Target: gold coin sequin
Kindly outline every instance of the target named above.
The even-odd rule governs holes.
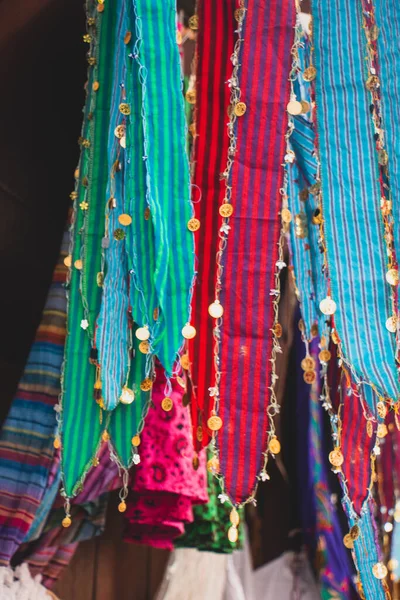
[[[207,421],[207,427],[212,431],[217,431],[221,428],[223,424],[222,420],[219,416],[215,415],[210,417]]]
[[[310,82],[314,80],[317,74],[317,71],[315,67],[311,65],[305,69],[303,73],[303,79],[308,82]]]
[[[231,543],[236,543],[238,539],[238,530],[236,527],[232,526],[231,526],[228,531],[228,538]]]
[[[103,4],[98,4],[97,9],[98,12],[100,13],[104,12],[105,5]]]
[[[333,315],[336,311],[337,306],[336,304],[332,298],[328,296],[322,300],[321,301],[319,305],[320,310],[323,314],[328,316]]]
[[[380,579],[378,580],[383,579],[387,576],[388,572],[387,568],[383,563],[379,562],[375,564],[374,564],[372,568],[372,572],[375,578]]]
[[[134,390],[132,390],[126,386],[125,385],[122,389],[121,395],[119,399],[122,404],[128,405],[132,403],[135,399],[135,395],[133,391]]]
[[[61,447],[61,443],[59,438],[57,436],[54,440],[53,445],[55,449],[59,449]]]
[[[193,232],[199,230],[200,226],[200,221],[196,218],[192,218],[188,221],[187,225],[188,229]]]
[[[185,354],[180,357],[180,363],[183,369],[188,370],[190,367],[190,363],[189,356],[186,354]]]
[[[223,306],[221,304],[218,300],[216,300],[208,306],[208,311],[211,317],[218,319],[218,318],[222,317],[222,316],[224,312]]]
[[[75,268],[79,270],[81,270],[83,267],[83,263],[81,259],[77,259],[74,263]]]
[[[130,109],[130,105],[126,103],[121,103],[119,106],[119,111],[124,115],[129,115],[131,111]]]
[[[71,267],[72,263],[72,257],[73,256],[69,255],[65,257],[63,262],[66,267]]]
[[[237,22],[241,22],[244,18],[245,14],[245,9],[243,8],[237,8],[234,12],[234,17]]]
[[[280,323],[276,323],[273,328],[274,335],[279,339],[282,335],[283,331],[282,326]]]
[[[395,316],[390,316],[386,321],[385,325],[387,330],[392,333],[396,332],[397,328],[397,320]]]
[[[330,452],[329,455],[329,462],[334,466],[338,467],[342,465],[344,461],[344,458],[340,448],[336,448]]]
[[[141,441],[140,437],[139,435],[135,435],[134,437],[133,435],[131,442],[133,446],[138,447],[140,445]]]
[[[319,331],[318,326],[317,324],[313,324],[311,327],[310,332],[312,337],[315,337],[319,335]]]
[[[230,513],[230,521],[232,525],[236,527],[239,525],[240,519],[238,512],[236,508],[232,508],[231,512]]]
[[[292,215],[289,209],[285,208],[283,208],[281,212],[281,218],[284,223],[290,223],[292,220]]]
[[[215,457],[213,457],[207,461],[207,470],[211,473],[215,474],[219,473],[219,467],[220,469],[218,457],[213,456]]]
[[[126,214],[120,214],[118,218],[119,223],[124,226],[128,226],[132,223],[132,219],[130,215]]]
[[[387,409],[385,404],[383,401],[379,401],[376,406],[379,417],[384,418],[387,414]]]
[[[140,352],[143,354],[148,354],[150,351],[150,346],[148,342],[149,341],[141,341],[138,347]]]
[[[387,271],[386,275],[386,279],[389,284],[393,286],[394,286],[398,285],[399,281],[399,273],[397,269],[392,268]]]
[[[96,276],[96,282],[98,287],[102,287],[104,283],[104,273],[102,272],[98,272]]]
[[[118,139],[122,139],[125,134],[125,127],[123,124],[119,124],[114,130],[114,134]]]
[[[301,368],[305,371],[311,370],[315,368],[315,360],[310,356],[306,356],[301,362]]]
[[[221,205],[219,209],[219,213],[222,217],[227,218],[231,216],[233,214],[234,210],[232,204],[228,203],[225,203]]]
[[[245,103],[243,102],[237,102],[234,107],[234,111],[235,115],[239,117],[244,115],[247,109],[247,107]]]
[[[93,91],[98,91],[100,87],[100,83],[98,81],[94,81],[92,87]]]
[[[330,351],[325,349],[326,350],[321,350],[321,352],[319,354],[319,360],[322,362],[329,362],[331,355]]]
[[[275,437],[270,440],[268,446],[269,449],[272,454],[279,454],[281,450],[281,445],[278,439]]]
[[[145,220],[149,220],[150,218],[150,208],[148,207],[147,206],[144,212],[144,216]]]
[[[354,544],[353,545],[353,540],[348,532],[343,538],[343,543],[346,548],[351,549],[353,548]]]
[[[305,114],[311,110],[311,104],[309,102],[301,100],[303,101],[299,102],[301,103],[302,109],[302,114]]]
[[[129,44],[129,41],[130,43],[132,37],[132,33],[129,31],[128,30],[125,34],[124,38],[124,42],[125,44]]]
[[[186,339],[193,339],[196,335],[196,331],[195,327],[194,327],[188,323],[183,327],[181,332],[183,337]]]
[[[373,425],[372,421],[368,420],[366,426],[367,435],[371,438],[373,434]]]
[[[199,467],[199,459],[197,455],[195,455],[192,460],[192,463],[193,469],[197,471]]]
[[[62,521],[62,526],[65,528],[69,528],[72,522],[72,521],[70,517],[66,516]]]
[[[316,374],[314,370],[308,370],[304,372],[303,377],[304,381],[308,384],[311,385],[316,379]]]
[[[149,391],[152,388],[153,384],[152,380],[150,378],[146,378],[141,382],[140,386],[141,390],[147,392],[145,391]]]
[[[171,398],[167,397],[166,397],[162,400],[161,405],[162,409],[166,412],[168,412],[172,410],[173,406],[173,402]]]
[[[377,437],[379,438],[383,438],[387,435],[388,431],[386,424],[382,423],[379,423],[377,429]]]
[[[188,21],[189,28],[195,31],[198,30],[199,22],[199,20],[198,15],[195,14],[190,17]]]
[[[301,102],[295,100],[291,100],[287,105],[287,112],[292,115],[294,116],[296,115],[300,115],[302,112],[302,107]]]
[[[200,424],[197,428],[196,433],[196,437],[199,442],[201,442],[203,439],[203,430],[201,425]]]
[[[125,502],[123,500],[118,506],[118,511],[121,513],[125,512],[127,508],[127,506]]]
[[[188,90],[185,95],[186,101],[190,104],[195,104],[196,102],[196,92],[193,88],[192,90]]]
[[[102,435],[102,441],[104,442],[108,442],[110,439],[110,437],[107,431],[104,431]]]

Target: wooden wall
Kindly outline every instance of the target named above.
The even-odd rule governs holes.
[[[58,583],[54,591],[62,600],[152,600],[162,579],[168,558],[170,552],[139,545],[121,542],[122,532],[122,519],[117,510],[114,502],[110,502],[107,518],[107,527],[104,535],[96,539],[81,543],[70,565]]]

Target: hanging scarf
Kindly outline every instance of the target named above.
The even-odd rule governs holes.
[[[176,5],[172,0],[134,0],[136,20],[136,33],[139,44],[138,58],[142,87],[142,113],[144,133],[144,154],[148,191],[148,198],[155,239],[155,271],[153,276],[159,305],[157,320],[156,337],[153,343],[154,351],[170,376],[182,342],[182,329],[187,322],[193,275],[194,245],[192,232],[188,229],[188,222],[192,216],[190,197],[189,167],[185,144],[185,116],[182,92],[180,59],[176,38]]]
[[[61,255],[55,270],[40,324],[14,399],[0,435],[0,477],[1,499],[0,522],[0,563],[6,566],[26,535],[43,500],[47,487],[55,481],[58,486],[58,476],[52,470],[54,450],[53,442],[57,431],[56,414],[53,408],[57,402],[60,390],[60,379],[66,320],[66,306],[64,286],[66,275],[66,269],[63,263],[69,239],[65,235]]]
[[[93,355],[93,347],[95,336],[95,322],[100,309],[101,288],[98,284],[98,275],[101,271],[101,245],[108,178],[107,141],[114,61],[116,11],[106,4],[103,12],[97,12],[95,2],[88,2],[88,17],[96,22],[89,27],[90,55],[96,61],[89,67],[88,94],[84,114],[82,150],[78,172],[79,177],[77,181],[74,220],[72,234],[71,268],[68,297],[68,334],[65,346],[61,421],[62,443],[62,464],[64,492],[69,497],[74,495],[92,464],[99,444],[102,427],[101,410],[93,397],[96,372]]]
[[[221,329],[221,357],[220,409],[219,414],[225,426],[219,431],[217,442],[220,457],[221,471],[225,476],[226,488],[235,503],[245,500],[253,490],[261,465],[262,454],[266,447],[267,409],[271,379],[272,328],[274,321],[273,304],[276,266],[280,225],[279,213],[281,205],[280,189],[283,177],[282,162],[285,144],[286,118],[285,108],[288,98],[288,80],[290,53],[293,40],[294,6],[292,2],[267,2],[260,0],[249,4],[244,23],[240,78],[241,99],[247,106],[246,112],[237,122],[237,147],[231,180],[234,211],[230,221],[231,230],[223,257],[223,282],[221,301],[224,308],[223,325]]]
[[[340,0],[328,7],[319,0],[313,0],[315,58],[317,71],[316,87],[318,128],[321,170],[324,226],[332,297],[338,307],[333,317],[342,345],[342,352],[346,360],[353,366],[358,377],[374,384],[381,393],[396,397],[398,387],[394,351],[394,336],[386,328],[386,320],[390,317],[388,284],[385,279],[385,253],[381,216],[379,212],[380,194],[371,118],[368,107],[370,101],[365,85],[364,69],[365,39],[360,20],[361,6],[357,3]]]
[[[200,229],[195,233],[196,254],[198,259],[196,284],[192,301],[193,323],[197,331],[195,338],[189,342],[190,371],[192,383],[191,393],[192,419],[195,445],[199,447],[208,445],[210,438],[207,421],[213,408],[213,400],[207,389],[214,379],[213,332],[213,320],[208,313],[208,306],[214,301],[215,287],[214,273],[217,248],[219,240],[218,231],[221,219],[218,210],[225,194],[225,182],[219,175],[225,170],[229,141],[226,123],[230,93],[230,89],[227,83],[232,72],[231,56],[235,39],[234,32],[237,22],[233,19],[237,0],[221,0],[213,5],[205,0],[199,0],[197,8],[199,27],[197,38],[196,98],[195,122],[193,194],[195,216],[201,223]]]

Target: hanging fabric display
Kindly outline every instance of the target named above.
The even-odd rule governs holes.
[[[362,6],[343,0],[328,7],[314,0],[313,9],[315,60],[317,72],[316,93],[325,241],[329,268],[330,290],[326,300],[319,305],[323,313],[333,315],[343,358],[352,370],[356,380],[362,379],[375,386],[377,392],[395,399],[398,389],[394,350],[396,325],[392,323],[394,315],[390,302],[391,292],[391,271],[385,265],[386,248],[380,212],[380,194],[377,155],[375,149],[364,66],[365,62],[366,41],[359,17]],[[338,150],[352,147],[351,153]],[[345,53],[336,51],[337,47],[345,49]]]
[[[66,304],[64,287],[66,276],[66,269],[63,262],[68,246],[68,236],[65,234],[61,255],[55,270],[40,325],[8,416],[1,430],[0,439],[0,476],[2,483],[2,493],[0,503],[0,564],[6,567],[26,536],[45,497],[47,488],[55,483],[55,494],[59,483],[58,469],[54,467],[54,445],[58,446],[56,414],[54,410],[60,391],[60,378],[66,323]]]
[[[190,302],[194,263],[194,251],[192,211],[190,196],[189,166],[185,143],[185,117],[182,93],[180,58],[176,38],[176,5],[172,0],[159,0],[150,3],[144,0],[135,0],[136,31],[138,43],[136,58],[139,62],[139,74],[142,79],[142,113],[144,133],[144,154],[150,214],[153,223],[155,240],[155,271],[153,276],[158,302],[153,347],[154,351],[170,377],[178,351],[182,345],[182,335],[189,338],[193,333],[188,323],[188,303]]]
[[[285,109],[289,92],[288,79],[295,13],[294,4],[290,2],[279,3],[260,0],[244,7],[243,28],[239,35],[244,41],[234,49],[233,63],[241,66],[234,73],[231,85],[231,120],[229,125],[231,170],[227,171],[227,193],[221,207],[230,217],[224,218],[223,227],[224,252],[217,254],[217,271],[223,266],[217,278],[216,289],[224,311],[223,324],[216,320],[215,335],[219,341],[215,349],[217,370],[213,390],[219,405],[219,418],[223,421],[217,437],[220,466],[216,465],[225,479],[225,490],[235,503],[243,503],[253,492],[260,469],[265,477],[266,454],[263,460],[268,437],[272,443],[271,451],[279,452],[280,445],[274,434],[273,422],[268,423],[267,406],[273,404],[270,414],[277,414],[276,399],[269,389],[274,383],[276,346],[272,331],[276,321],[275,310],[279,297],[277,279],[281,266],[278,244],[280,232],[281,187],[283,179],[282,165],[287,120]],[[266,77],[262,74],[274,72],[274,77]],[[259,91],[259,82],[263,82],[262,92]]]
[[[62,382],[62,401],[60,417],[62,443],[61,450],[64,492],[68,498],[77,492],[85,475],[91,466],[100,442],[100,435],[103,427],[102,420],[101,397],[92,398],[95,390],[97,352],[95,346],[95,322],[100,308],[101,288],[98,284],[98,277],[101,272],[101,241],[103,233],[104,209],[109,171],[107,157],[107,140],[114,60],[116,11],[108,10],[98,11],[94,2],[89,1],[87,7],[88,31],[84,39],[89,43],[88,60],[89,64],[87,92],[81,143],[82,151],[76,175],[76,188],[73,193],[74,203],[71,250],[69,257],[70,275],[68,289],[68,311],[67,334]]]
[[[194,168],[192,193],[196,219],[201,223],[195,234],[195,243],[197,260],[196,281],[192,303],[192,321],[198,334],[189,342],[192,420],[195,446],[206,446],[211,439],[207,423],[213,409],[214,399],[209,393],[208,388],[214,377],[213,334],[213,320],[208,311],[215,299],[215,258],[219,241],[219,229],[221,217],[218,211],[225,195],[225,179],[220,177],[226,168],[229,140],[226,122],[231,93],[229,83],[233,67],[231,57],[236,39],[235,32],[241,13],[235,12],[236,0],[222,0],[214,5],[204,0],[199,0],[197,5],[198,33],[197,37],[195,127],[193,164]],[[214,64],[211,70],[210,61]]]

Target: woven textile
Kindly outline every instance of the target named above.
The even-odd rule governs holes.
[[[51,476],[54,450],[53,443],[57,428],[55,408],[60,390],[60,378],[66,322],[66,305],[64,285],[66,276],[66,269],[63,263],[69,239],[65,235],[61,257],[56,267],[41,321],[22,377],[8,416],[0,433],[0,489],[1,493],[0,526],[0,563],[6,566],[24,539],[44,498],[47,486],[58,479],[55,475]]]
[[[369,99],[364,80],[365,35],[361,25],[361,5],[349,0],[339,0],[328,5],[320,0],[313,0],[313,10],[315,61],[318,74],[316,81],[317,111],[325,233],[332,298],[338,304],[334,317],[337,330],[341,339],[344,356],[354,367],[358,376],[376,385],[381,392],[396,398],[398,389],[394,353],[395,338],[385,327],[386,320],[391,314],[389,307],[389,290],[385,278],[385,258],[386,254],[380,211],[380,195],[377,163],[369,105]]]
[[[229,141],[227,129],[227,110],[230,100],[230,91],[227,82],[232,73],[232,63],[230,59],[234,46],[234,34],[237,24],[233,16],[237,0],[222,0],[213,4],[205,0],[199,0],[197,10],[200,24],[197,39],[196,98],[195,122],[196,126],[196,137],[194,143],[194,171],[192,192],[196,217],[201,221],[201,227],[195,234],[195,245],[197,260],[197,276],[192,303],[192,320],[198,334],[189,344],[189,353],[191,361],[192,397],[192,421],[194,434],[194,443],[198,446],[207,445],[210,439],[206,423],[212,408],[208,388],[214,379],[213,332],[214,321],[208,313],[208,306],[214,301],[215,287],[215,267],[217,247],[219,239],[218,232],[221,219],[218,210],[225,193],[225,183],[220,177],[226,166]],[[197,425],[202,426],[202,438],[200,442],[197,437]]]
[[[137,36],[140,41],[138,58],[141,68],[144,135],[148,198],[155,239],[155,271],[153,276],[159,305],[159,324],[153,346],[155,352],[169,375],[183,341],[181,331],[189,317],[188,313],[193,275],[194,255],[194,244],[193,235],[186,226],[192,215],[190,196],[189,166],[186,151],[185,133],[186,129],[179,52],[176,40],[176,6],[174,0],[134,0]]]
[[[258,0],[249,4],[244,23],[240,78],[241,99],[247,104],[246,113],[239,119],[237,127],[237,150],[232,171],[232,201],[234,212],[230,222],[231,230],[223,257],[224,274],[221,301],[224,308],[223,325],[221,329],[221,351],[220,416],[225,424],[219,432],[217,440],[220,455],[221,471],[225,476],[227,490],[236,503],[246,499],[254,487],[266,444],[267,408],[271,375],[272,326],[274,319],[271,291],[275,286],[275,264],[278,258],[281,197],[279,192],[283,177],[282,167],[287,119],[285,110],[289,92],[288,77],[295,15],[294,3],[286,0],[282,2]]]
[[[66,494],[71,497],[78,490],[81,480],[91,465],[99,443],[102,426],[100,422],[100,410],[93,398],[96,369],[89,361],[91,346],[96,318],[100,309],[101,289],[97,284],[97,275],[101,270],[101,240],[104,230],[104,210],[106,198],[108,172],[107,147],[109,116],[114,65],[115,33],[116,12],[108,8],[102,13],[97,13],[94,6],[92,15],[97,15],[98,40],[92,51],[96,53],[96,67],[89,70],[88,97],[86,102],[83,132],[89,144],[89,148],[83,147],[80,161],[78,193],[73,231],[72,269],[69,287],[67,335],[64,359],[62,408],[62,451],[63,481]],[[77,260],[82,260],[83,265],[82,272],[75,267]],[[87,211],[80,208],[82,200],[88,203]],[[88,329],[81,328],[81,322],[88,320]],[[98,81],[99,89],[94,92],[93,85]]]

